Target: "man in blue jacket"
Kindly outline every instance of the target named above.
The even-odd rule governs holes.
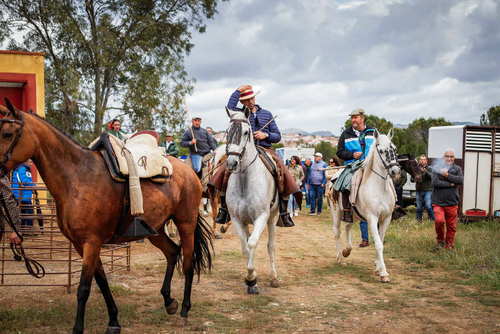
[[[307,177],[306,186],[309,190],[310,196],[310,211],[307,215],[316,215],[316,203],[317,205],[317,216],[321,215],[323,202],[323,195],[327,179],[324,171],[320,171],[317,169],[326,168],[327,164],[322,160],[322,153],[316,152],[314,155],[314,162],[311,166]]]
[[[242,85],[236,89],[231,96],[227,106],[230,110],[243,112],[243,109],[237,107],[238,102],[249,108],[251,112],[249,119],[254,136],[255,144],[260,146],[267,150],[273,157],[274,161],[278,164],[283,174],[283,178],[281,181],[283,184],[283,191],[279,193],[280,201],[280,219],[284,227],[292,227],[294,224],[288,212],[288,201],[291,194],[295,196],[296,200],[300,207],[302,199],[302,193],[298,187],[281,159],[272,148],[272,143],[278,143],[281,139],[281,134],[277,125],[270,111],[263,109],[255,103],[255,97],[260,91],[254,92],[251,85]],[[229,176],[226,173],[226,164],[223,164],[219,170],[209,182],[209,188],[214,188],[220,190],[221,202],[221,207],[215,221],[216,223],[225,224],[228,219],[228,213],[225,198],[225,190],[227,186],[227,180]],[[269,121],[269,125],[262,129]]]
[[[16,167],[13,172],[13,176],[12,189],[18,204],[21,195],[21,214],[33,214],[32,197],[33,190],[19,190],[18,188],[26,187],[30,187],[34,186],[31,173],[31,166],[33,165],[33,161],[29,158],[26,162]],[[21,225],[31,227],[33,226],[33,219],[21,219]]]
[[[339,139],[337,151],[337,155],[340,159],[344,160],[346,165],[359,160],[364,160],[368,155],[370,148],[374,141],[374,128],[365,124],[365,111],[360,108],[353,110],[350,114],[352,125],[342,133]],[[349,191],[342,192],[343,206],[344,210],[342,220],[348,222],[353,222],[352,208],[349,199]],[[366,221],[361,221],[360,226],[363,240],[359,247],[365,247],[369,245],[368,228]]]

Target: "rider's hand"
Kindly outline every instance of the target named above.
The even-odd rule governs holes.
[[[360,158],[361,158],[362,154],[362,152],[354,152],[353,156],[355,160],[356,158],[356,160]]]
[[[213,150],[213,154],[215,157],[216,153],[216,150]]]
[[[254,131],[254,138],[258,140],[263,140],[267,138],[266,134],[260,131],[256,131],[255,133]]]
[[[236,89],[239,90],[240,92],[244,92],[243,91],[253,88],[249,85],[242,85]]]
[[[307,189],[310,189],[310,187],[311,186],[307,185]]]
[[[196,138],[192,139],[190,143],[192,144],[190,145],[195,145],[196,143]]]
[[[17,245],[20,245],[22,242],[18,235],[14,232],[12,232],[10,236],[10,242]]]

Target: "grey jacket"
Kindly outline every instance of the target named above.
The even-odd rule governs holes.
[[[443,207],[450,206],[454,206],[458,205],[459,199],[458,189],[458,185],[463,184],[463,175],[461,167],[453,164],[448,171],[449,174],[447,178],[441,175],[439,166],[434,168],[432,174],[432,182],[433,188],[431,200],[432,204]]]

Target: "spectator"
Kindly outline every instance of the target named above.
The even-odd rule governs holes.
[[[332,186],[331,182],[330,182],[336,172],[338,172],[338,169],[331,169],[324,172],[327,179],[327,184],[325,188],[325,195],[328,196],[331,186]],[[336,167],[340,166],[340,163],[338,158],[336,157],[331,157],[329,160],[328,168],[329,167]]]
[[[178,146],[173,140],[173,134],[171,133],[167,133],[166,138],[166,140],[159,145],[163,147],[164,147],[167,155],[170,155],[176,158],[179,153],[179,149]]]
[[[403,201],[402,196],[403,192],[403,188],[407,181],[407,174],[405,170],[401,169],[400,177],[396,180],[392,181],[394,182],[394,184],[397,196],[397,200],[396,204],[400,206],[402,209],[403,205]]]
[[[300,188],[301,185],[304,178],[304,174],[302,166],[300,162],[300,159],[296,156],[292,156],[290,161],[290,165],[288,169],[291,175],[299,188]],[[289,201],[289,209],[290,215],[293,215],[298,216],[298,209],[296,209],[297,205],[294,196],[290,196]]]
[[[121,122],[117,119],[113,119],[110,123],[108,127],[110,129],[106,132],[122,140],[124,139],[124,135],[126,135],[126,133],[122,130],[121,129]]]
[[[305,174],[305,178],[303,186],[304,186],[304,190],[306,199],[306,208],[310,208],[310,192],[308,187],[306,186],[306,182],[308,178],[311,166],[311,160],[310,158],[306,158],[304,165],[306,170]]]
[[[437,244],[435,249],[438,251],[444,246],[448,249],[454,249],[454,238],[456,231],[458,204],[459,199],[458,186],[463,183],[463,176],[462,169],[458,166],[454,164],[455,156],[454,150],[449,148],[445,150],[444,162],[432,172],[432,183],[433,187],[432,196],[432,206],[434,210],[435,218],[435,228],[437,236]],[[445,224],[446,226],[446,238],[445,235]]]
[[[21,190],[18,188],[27,187],[32,187],[34,186],[31,173],[31,166],[33,165],[33,161],[29,158],[26,162],[16,167],[13,172],[13,179],[12,186],[14,195],[18,204],[20,199],[21,210],[20,210],[21,214],[33,215],[32,195],[33,191],[31,190]],[[31,228],[33,227],[33,219],[21,219],[21,226],[25,226]]]
[[[426,208],[428,213],[429,220],[434,221],[434,212],[432,206],[431,200],[432,190],[432,168],[427,163],[427,159],[425,155],[421,155],[419,159],[419,163],[422,174],[421,182],[416,182],[416,195],[417,217],[417,221],[420,222],[422,221],[423,211],[423,204]]]
[[[327,180],[325,175],[325,171],[319,171],[318,169],[327,167],[327,165],[322,159],[322,155],[320,152],[316,152],[314,155],[315,162],[311,166],[309,171],[307,180],[306,185],[309,190],[310,194],[310,201],[311,209],[308,215],[316,215],[316,204],[317,206],[317,216],[321,215],[322,209],[324,188]]]
[[[191,129],[186,130],[182,136],[180,144],[183,147],[189,147],[190,155],[194,171],[201,177],[201,173],[202,163],[203,157],[212,150],[215,155],[217,147],[212,137],[208,132],[208,131],[200,126],[202,121],[201,117],[196,117],[192,119],[192,125]]]

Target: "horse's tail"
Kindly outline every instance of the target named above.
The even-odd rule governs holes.
[[[198,212],[197,225],[194,234],[194,248],[192,260],[194,270],[198,276],[198,280],[199,280],[201,272],[208,270],[210,273],[212,266],[212,254],[214,251],[213,242],[214,234],[211,228],[200,214]]]

